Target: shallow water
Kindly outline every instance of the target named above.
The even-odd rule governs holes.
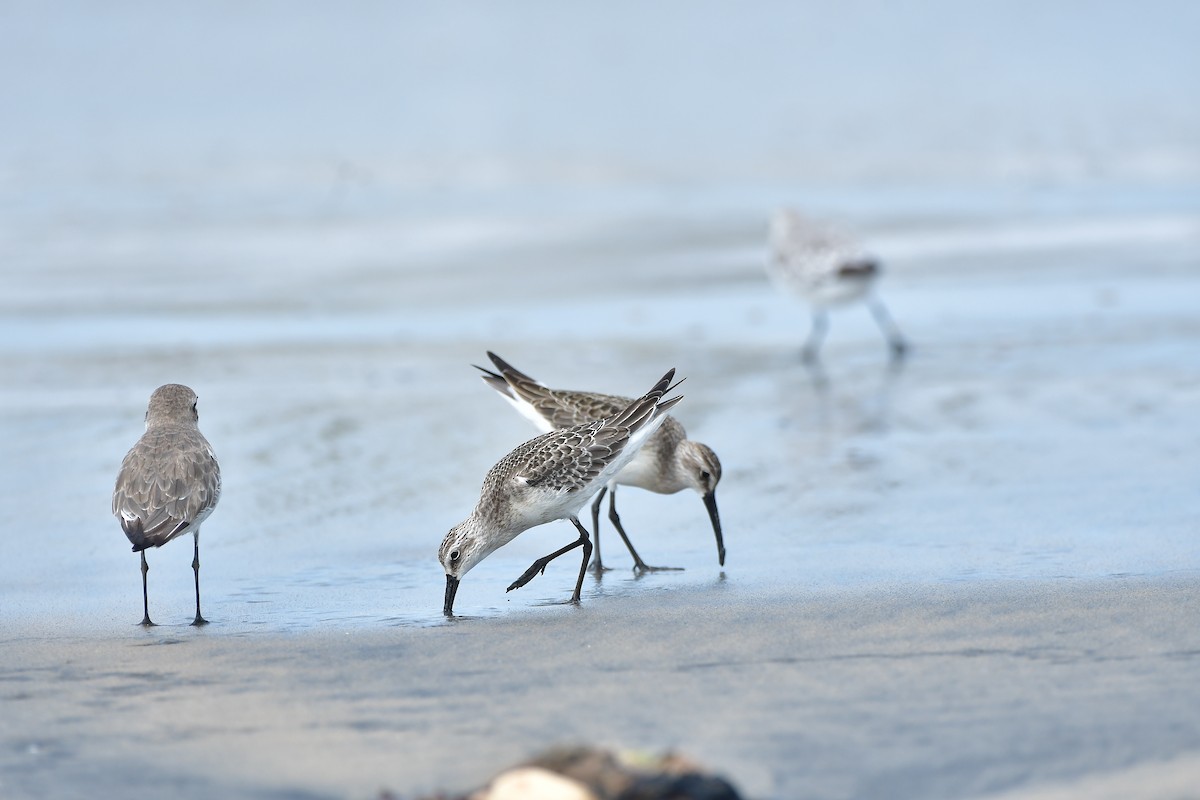
[[[1200,567],[1200,546],[1189,532],[1197,501],[1186,479],[1198,465],[1190,413],[1200,394],[1194,307],[1200,295],[1200,227],[1184,214],[1029,220],[1026,247],[1010,222],[949,225],[937,218],[886,229],[897,253],[881,292],[916,347],[906,364],[889,366],[879,336],[861,307],[836,312],[820,371],[804,368],[796,355],[808,323],[803,309],[773,292],[758,266],[757,238],[731,234],[695,269],[688,255],[705,251],[706,219],[680,221],[609,256],[592,245],[620,238],[618,220],[578,233],[575,244],[527,238],[516,261],[494,264],[490,247],[458,253],[454,270],[402,263],[374,272],[370,299],[348,292],[360,276],[334,258],[313,265],[301,283],[276,266],[260,266],[222,284],[192,276],[208,293],[178,293],[174,279],[154,281],[166,254],[186,258],[189,239],[154,232],[148,254],[124,259],[125,280],[148,296],[134,308],[109,307],[104,290],[112,276],[79,260],[69,273],[80,302],[64,311],[47,302],[63,279],[54,268],[31,274],[22,289],[30,299],[5,318],[3,423],[10,453],[4,526],[5,617],[24,626],[48,618],[82,631],[136,620],[138,565],[106,511],[112,477],[124,451],[140,433],[145,397],[159,383],[184,380],[200,394],[201,425],[222,459],[226,494],[201,535],[206,615],[229,631],[438,624],[443,580],[434,555],[442,534],[469,511],[487,466],[534,431],[478,381],[473,367],[490,348],[550,384],[635,395],[671,365],[687,378],[676,417],[723,458],[724,478],[718,494],[730,557],[722,571],[699,497],[621,490],[619,507],[631,536],[649,562],[685,567],[685,572],[637,577],[602,514],[602,548],[616,570],[586,584],[585,599],[659,592],[674,586],[819,586],[1164,573]],[[502,589],[535,558],[573,537],[566,522],[531,531],[483,563],[464,582],[457,609],[466,616],[488,616],[558,602],[569,593],[573,554],[517,593]],[[164,622],[188,616],[191,547],[178,543],[150,554],[153,615]],[[589,273],[605,276],[595,290],[562,291],[579,268],[559,270],[563,250],[588,253]],[[32,546],[20,536],[31,501],[55,535],[55,547]],[[731,230],[754,231],[753,217],[733,217]],[[404,290],[419,275],[415,297]]]

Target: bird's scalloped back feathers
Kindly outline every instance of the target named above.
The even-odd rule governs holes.
[[[490,350],[488,354],[499,371],[499,375],[480,368],[485,374],[484,380],[513,403],[518,410],[537,424],[539,420],[533,418],[534,413],[552,429],[571,427],[610,417],[622,411],[632,402],[633,398],[578,391],[550,389],[540,382],[516,369]]]
[[[124,458],[113,492],[112,511],[119,519],[135,550],[160,546],[203,521],[217,504],[221,491],[220,471],[210,446],[197,429],[154,429],[146,432]]]
[[[674,375],[673,368],[645,395],[632,402],[616,416],[582,425],[552,431],[528,441],[511,452],[491,469],[485,479],[485,487],[515,480],[527,486],[561,491],[574,492],[587,486],[621,455],[630,440],[649,422],[667,412],[682,396],[661,402],[662,394],[667,390]]]
[[[504,496],[501,488],[515,481],[524,486],[556,491],[575,492],[585,487],[603,468],[611,454],[611,446],[605,443],[597,448],[596,435],[603,423],[597,422],[590,425],[552,431],[541,435],[520,445],[495,464],[485,476],[482,496]]]
[[[584,488],[599,475],[610,461],[615,458],[628,438],[628,433],[604,428],[599,422],[589,426],[582,426],[561,431],[561,436],[550,435],[543,445],[528,454],[516,477],[527,485],[558,491],[576,492]]]
[[[567,390],[547,390],[536,400],[526,398],[537,411],[555,427],[568,427],[614,416],[626,408],[633,398]]]
[[[511,392],[545,420],[553,428],[566,428],[599,419],[609,415],[603,414],[588,416],[576,408],[577,402],[570,397],[571,392],[561,392],[553,390],[518,369],[488,349],[488,355],[508,385]]]

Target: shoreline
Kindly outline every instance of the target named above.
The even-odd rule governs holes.
[[[1173,576],[1060,582],[997,581],[845,592],[679,590],[645,598],[611,597],[543,613],[540,609],[437,627],[222,636],[219,628],[137,631],[127,637],[34,638],[6,635],[0,790],[6,798],[96,796],[122,790],[125,796],[367,798],[387,788],[402,797],[474,788],[502,769],[555,744],[584,743],[648,751],[679,750],[727,778],[749,798],[874,796],[973,797],[1007,791],[1017,798],[1060,784],[1104,785],[1105,775],[1167,759],[1191,770],[1200,751],[1200,688],[1194,680],[1200,652],[1200,573]],[[1131,797],[1160,797],[1152,781]]]

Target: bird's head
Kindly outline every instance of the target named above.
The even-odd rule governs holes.
[[[439,549],[439,559],[446,576],[446,592],[443,612],[448,616],[452,616],[454,599],[459,583],[464,575],[496,548],[488,546],[488,539],[484,534],[475,516],[473,516],[451,528],[444,538]]]

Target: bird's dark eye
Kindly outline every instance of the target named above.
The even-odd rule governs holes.
[[[460,551],[456,549],[456,550],[451,551],[449,557],[452,562],[458,561],[460,557]]]
[[[710,473],[706,471],[702,471],[700,474],[700,477],[703,482],[706,483],[710,480]]]

